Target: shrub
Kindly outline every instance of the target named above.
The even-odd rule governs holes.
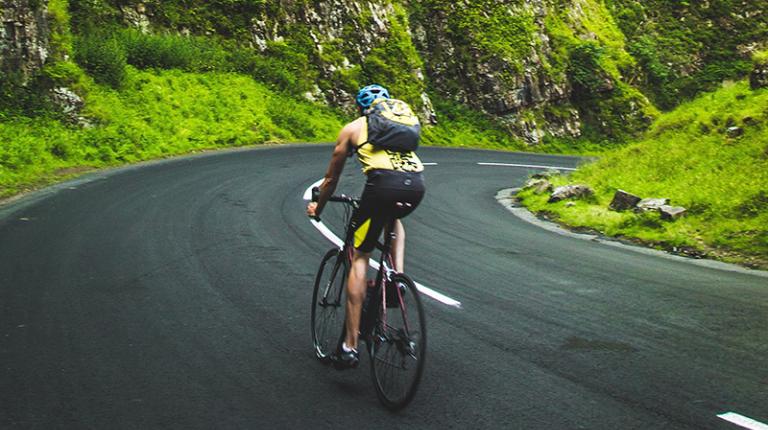
[[[115,88],[120,87],[125,79],[126,55],[121,44],[115,38],[102,34],[95,34],[80,36],[75,39],[75,61],[88,72],[97,82],[107,84]]]
[[[168,34],[164,35],[146,34],[134,29],[129,29],[118,32],[118,38],[125,52],[128,64],[144,69],[149,68],[171,69],[177,68],[189,71],[210,71],[226,69],[226,53],[223,47],[214,40],[197,37],[190,37]]]
[[[20,115],[35,116],[47,112],[51,109],[50,102],[45,95],[46,88],[42,85],[40,76],[34,76],[26,82],[23,76],[18,72],[6,72],[0,71],[0,120],[6,118]]]
[[[191,62],[192,54],[185,43],[184,45],[175,42],[170,36],[157,36],[148,34],[144,34],[136,30],[127,30],[119,33],[119,40],[126,53],[126,59],[128,63],[136,67],[144,69],[153,67],[166,69],[175,68],[179,68],[186,69]]]
[[[579,99],[587,99],[596,97],[601,92],[610,89],[612,80],[609,74],[602,68],[601,63],[602,57],[605,52],[605,48],[594,42],[587,42],[576,45],[570,52],[570,64],[568,69],[568,73],[573,86],[573,97]]]

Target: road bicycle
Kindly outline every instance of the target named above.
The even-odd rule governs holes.
[[[371,365],[371,375],[378,398],[388,409],[395,410],[403,408],[412,400],[417,390],[424,369],[427,341],[425,316],[417,287],[411,278],[404,274],[395,272],[391,254],[391,243],[395,237],[394,226],[396,215],[385,223],[384,242],[379,242],[377,248],[381,251],[375,280],[368,290],[363,306],[360,327],[360,339],[365,342]],[[329,201],[344,203],[344,216],[346,228],[344,245],[340,248],[334,247],[324,255],[315,279],[312,302],[311,321],[312,338],[316,355],[321,362],[331,363],[331,355],[338,350],[345,336],[346,283],[353,252],[353,228],[351,224],[353,211],[359,207],[359,200],[345,195],[331,196]],[[313,191],[313,200],[316,200],[317,191]]]

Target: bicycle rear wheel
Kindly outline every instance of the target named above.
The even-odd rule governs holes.
[[[398,286],[398,307],[389,308],[379,305],[379,318],[372,332],[369,345],[369,351],[371,358],[371,371],[377,394],[381,402],[389,409],[396,410],[406,406],[413,398],[418,388],[424,367],[427,341],[425,316],[417,288],[412,280],[404,274],[395,274],[392,279],[392,284]]]
[[[348,270],[348,262],[342,250],[334,248],[326,253],[322,260],[315,279],[314,289],[312,302],[311,321],[312,338],[316,355],[321,361],[328,361],[330,355],[337,347],[345,315],[344,308],[346,304],[345,292]]]

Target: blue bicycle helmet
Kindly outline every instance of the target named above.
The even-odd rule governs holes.
[[[379,98],[385,98],[389,100],[390,96],[386,88],[376,84],[372,84],[360,89],[356,97],[356,102],[359,107],[363,109],[367,109],[373,102],[375,100]]]

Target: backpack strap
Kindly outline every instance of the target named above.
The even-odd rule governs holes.
[[[374,109],[370,108],[365,111],[363,116],[365,119],[365,125],[364,125],[366,136],[366,140],[358,145],[355,141],[350,147],[349,150],[350,157],[351,156],[358,152],[359,148],[360,148],[367,144],[372,144],[368,139],[369,135],[368,125],[369,127],[369,117],[373,110]]]

